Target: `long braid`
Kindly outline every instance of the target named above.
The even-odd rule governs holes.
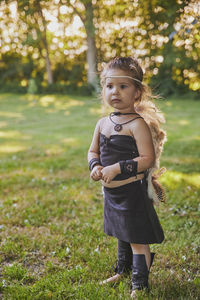
[[[140,114],[148,125],[150,129],[153,141],[155,152],[156,158],[153,167],[148,170],[147,180],[148,182],[148,194],[151,199],[153,199],[154,203],[158,205],[160,201],[165,203],[166,199],[165,192],[161,184],[159,183],[158,178],[164,173],[166,169],[164,168],[159,169],[160,167],[160,159],[163,148],[163,146],[167,139],[166,136],[166,132],[162,129],[160,125],[166,121],[162,113],[157,108],[152,101],[141,101],[135,108],[136,112]],[[156,172],[158,170],[160,171]]]

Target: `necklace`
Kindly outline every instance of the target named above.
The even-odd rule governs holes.
[[[112,112],[111,114],[110,112],[109,118],[112,123],[115,124],[114,129],[114,130],[118,132],[122,130],[123,126],[124,125],[129,123],[133,121],[134,119],[135,121],[135,118],[123,123],[117,123],[112,120],[113,115],[114,116],[121,115],[139,115],[136,113],[124,113],[116,112]]]

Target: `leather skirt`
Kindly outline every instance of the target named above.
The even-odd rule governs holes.
[[[120,240],[131,243],[142,244],[146,244],[161,243],[164,239],[164,235],[163,230],[161,226],[156,212],[154,208],[152,200],[148,197],[147,192],[147,186],[146,179],[142,179],[119,187],[112,188],[104,187],[104,231],[107,235],[116,237]]]

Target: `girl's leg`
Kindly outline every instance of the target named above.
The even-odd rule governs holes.
[[[132,257],[133,259],[132,249],[129,243],[119,240],[118,241],[118,258],[117,265],[115,269],[115,275],[101,282],[100,283],[100,284],[104,284],[106,283],[119,281],[121,279],[121,275],[125,274],[123,273],[129,273],[127,272],[131,271],[132,265]]]
[[[130,271],[131,271],[132,267],[132,260],[133,256],[132,249],[130,245],[130,243],[122,241],[123,240],[118,240],[118,259],[117,266],[115,270],[115,272],[120,273],[118,274],[126,273]]]
[[[148,281],[149,271],[153,261],[154,255],[154,253],[150,253],[149,245],[135,244],[131,244],[132,249],[133,253],[133,257],[132,276],[132,289],[131,298],[134,298],[136,295],[136,291],[148,288]]]
[[[150,249],[148,244],[144,245],[145,244],[131,244],[131,249],[132,247],[133,254],[144,254],[145,256],[146,264],[148,269],[150,269],[151,258]]]

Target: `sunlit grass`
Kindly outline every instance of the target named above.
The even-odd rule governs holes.
[[[1,211],[0,232],[1,247],[0,252],[1,271],[0,280],[0,296],[9,299],[129,299],[130,289],[130,276],[124,278],[120,284],[112,286],[100,286],[96,283],[110,274],[117,255],[116,240],[103,234],[103,198],[100,184],[90,181],[86,156],[96,122],[104,110],[100,106],[99,100],[91,98],[51,95],[44,96],[32,95],[17,96],[12,94],[0,95],[0,163],[0,207]],[[200,240],[199,236],[200,192],[200,151],[199,119],[200,103],[191,100],[185,101],[173,99],[169,101],[161,101],[160,105],[165,114],[167,122],[164,126],[168,133],[168,138],[162,158],[161,166],[167,166],[167,171],[161,178],[167,193],[167,204],[161,204],[157,210],[165,233],[165,241],[160,245],[150,246],[157,253],[150,277],[151,293],[142,293],[140,299],[198,299],[200,294],[199,267],[199,250]]]
[[[21,118],[24,116],[20,113],[5,111],[1,111],[0,113],[0,117],[13,118]]]
[[[26,147],[25,147],[21,145],[5,144],[3,145],[1,145],[0,148],[0,153],[15,153],[20,152],[26,150]]]
[[[2,138],[2,137],[6,139],[15,138],[15,137],[17,138],[22,137],[22,134],[20,132],[16,131],[12,130],[14,131],[0,131],[0,138]]]
[[[181,172],[172,171],[168,171],[167,174],[163,180],[164,184],[168,186],[170,188],[173,182],[176,188],[176,186],[184,181],[185,184],[188,185],[192,185],[194,188],[199,189],[200,189],[200,173],[193,174],[191,173],[188,177],[188,174],[185,174]]]

